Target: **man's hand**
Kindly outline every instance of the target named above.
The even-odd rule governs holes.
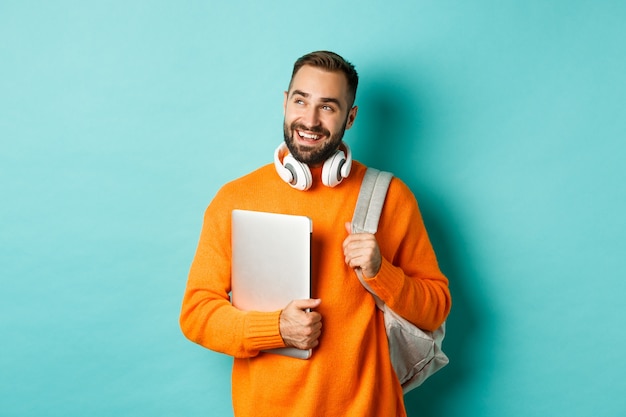
[[[349,236],[344,240],[343,247],[346,264],[352,268],[361,268],[363,275],[367,278],[371,278],[377,275],[381,266],[382,258],[376,238],[373,234],[363,233],[351,234],[351,223],[346,223],[345,226]]]
[[[322,323],[320,313],[305,310],[317,308],[321,304],[321,299],[305,299],[303,300],[295,300],[288,304],[283,310],[280,315],[280,333],[286,345],[292,347],[305,350],[314,348],[319,344],[318,340],[321,334]]]

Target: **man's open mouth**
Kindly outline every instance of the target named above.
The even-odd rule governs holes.
[[[309,133],[298,130],[297,129],[297,134],[302,138],[306,140],[316,141],[320,139],[322,136],[321,134],[313,133]]]

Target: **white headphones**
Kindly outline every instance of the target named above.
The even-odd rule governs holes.
[[[288,151],[286,144],[283,142],[276,149],[274,155],[274,161],[275,167],[280,177],[291,186],[299,190],[308,190],[312,185],[312,176],[308,165],[296,160]],[[346,151],[339,149],[324,162],[322,170],[322,183],[328,187],[335,187],[345,178],[347,178],[350,172],[352,163],[351,151],[347,144],[341,142]]]

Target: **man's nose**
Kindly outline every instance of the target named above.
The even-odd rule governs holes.
[[[315,107],[311,107],[306,110],[303,120],[307,126],[308,127],[315,127],[319,125],[320,124],[319,109]]]

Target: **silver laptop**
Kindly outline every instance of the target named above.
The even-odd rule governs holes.
[[[232,285],[231,300],[233,305],[242,311],[276,311],[282,309],[294,299],[311,299],[311,244],[312,222],[309,217],[243,210],[232,210]],[[266,352],[285,355],[308,360],[312,351],[288,347],[270,350]]]

